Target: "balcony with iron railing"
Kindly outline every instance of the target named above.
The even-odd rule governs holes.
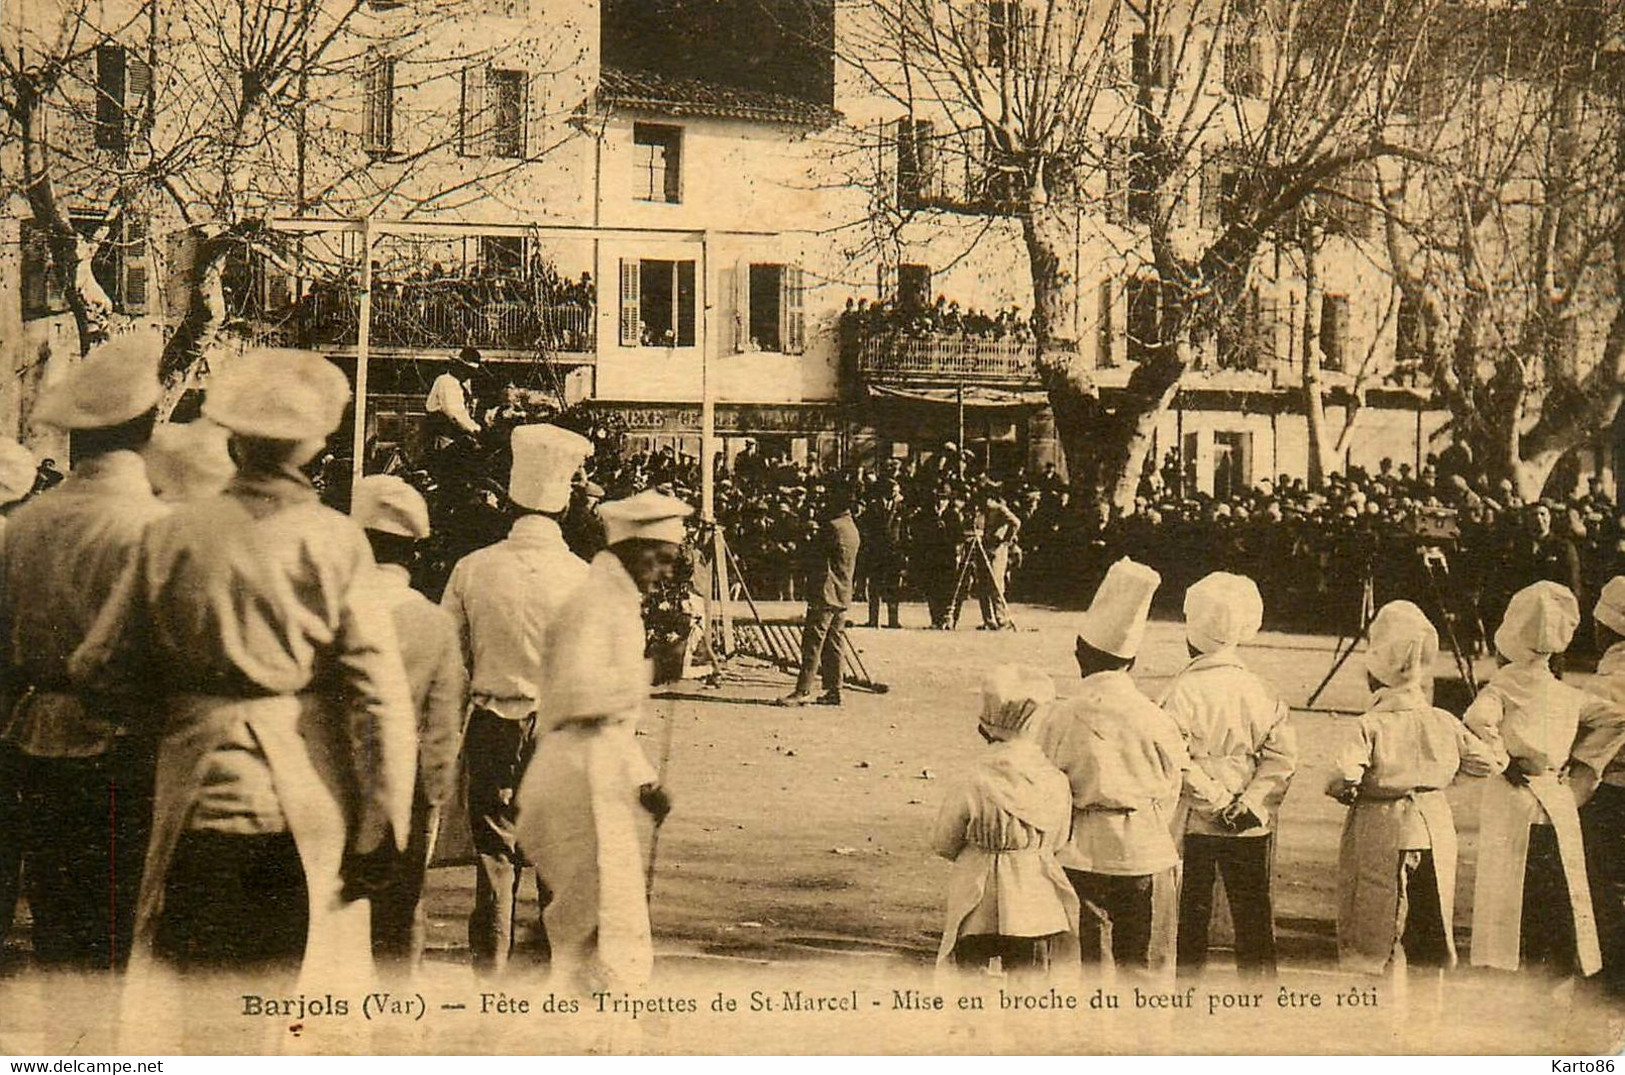
[[[940,332],[913,334],[897,331],[885,331],[854,336],[847,341],[848,359],[857,375],[866,383],[894,385],[977,385],[1015,389],[1035,388],[1039,383],[1036,367],[1037,347],[1030,339],[996,338]]]
[[[379,352],[453,352],[465,346],[473,346],[495,359],[535,359],[540,356],[577,365],[591,365],[596,359],[596,307],[579,300],[548,302],[544,296],[527,296],[515,288],[503,293],[481,294],[465,289],[410,287],[375,292],[371,304],[370,348]],[[294,345],[313,349],[352,350],[357,346],[360,309],[358,292],[350,288],[318,287],[297,301],[283,329]]]

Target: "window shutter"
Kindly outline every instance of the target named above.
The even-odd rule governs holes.
[[[481,66],[471,66],[463,71],[461,91],[458,148],[460,154],[466,156],[479,156],[484,154],[489,114],[486,97],[486,69]]]
[[[934,135],[934,125],[932,120],[916,120],[913,125],[913,144],[918,177],[917,193],[921,201],[928,201],[940,195],[940,181],[937,152],[938,148]]]
[[[1036,51],[1040,44],[1038,26],[1038,11],[1027,3],[1011,4],[1017,11],[1011,43],[1012,64],[1025,64],[1030,68],[1036,66],[1038,62]]]
[[[735,336],[734,343],[734,352],[741,353],[747,351],[751,334],[750,323],[751,310],[750,303],[750,265],[748,259],[742,257],[737,260],[734,270],[733,291]]]
[[[782,350],[787,354],[802,354],[805,348],[804,275],[800,266],[785,265],[781,273],[781,298],[780,305],[781,327],[780,334]]]
[[[153,89],[151,68],[144,59],[131,52],[126,54],[126,62],[124,103],[127,135],[150,131],[153,125]]]
[[[1278,299],[1274,296],[1259,295],[1257,303],[1256,348],[1260,368],[1272,369],[1280,362],[1279,345],[1279,329],[1281,321]]]
[[[883,302],[896,298],[897,286],[897,273],[896,266],[883,262],[877,266],[877,281],[878,301]]]
[[[146,311],[148,300],[147,292],[148,264],[147,260],[146,223],[141,218],[127,214],[124,219],[119,262],[121,270],[120,289],[122,306],[126,314],[140,314]]]
[[[907,209],[914,207],[918,199],[920,186],[920,171],[914,138],[915,128],[911,118],[905,117],[895,122],[893,139],[896,152],[896,203],[899,208]]]
[[[637,347],[640,343],[641,304],[640,299],[640,263],[634,259],[620,259],[620,344],[624,347]]]
[[[1222,176],[1222,157],[1213,149],[1204,150],[1200,178],[1200,223],[1203,228],[1215,229],[1221,226]]]
[[[126,78],[125,49],[116,45],[102,45],[95,50],[96,90],[94,121],[96,148],[121,152],[126,147],[124,106]]]
[[[1155,56],[1154,85],[1164,88],[1171,87],[1173,81],[1174,49],[1173,37],[1167,34],[1157,35]]]
[[[1115,365],[1113,352],[1115,332],[1114,322],[1115,302],[1114,290],[1110,279],[1102,279],[1098,289],[1098,307],[1096,323],[1096,368],[1109,368]]]
[[[696,263],[692,261],[681,261],[676,264],[676,286],[674,290],[675,309],[673,322],[676,327],[676,341],[678,346],[694,346],[696,342]]]
[[[988,46],[988,25],[995,3],[979,2],[970,4],[963,16],[960,26],[964,49],[976,67],[986,67],[989,63]]]

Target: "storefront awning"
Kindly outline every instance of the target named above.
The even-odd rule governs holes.
[[[1005,389],[982,385],[965,385],[962,389],[953,387],[923,387],[876,384],[871,383],[866,388],[871,399],[891,399],[956,405],[962,397],[964,405],[978,407],[1035,406],[1047,403],[1047,394],[1040,390]]]

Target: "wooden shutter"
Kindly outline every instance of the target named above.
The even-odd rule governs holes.
[[[750,319],[751,315],[750,298],[750,264],[748,258],[742,257],[737,260],[733,271],[734,275],[732,291],[734,307],[734,352],[742,353],[748,350],[751,333]]]
[[[148,301],[147,229],[145,219],[126,212],[123,223],[123,233],[118,262],[120,269],[119,287],[121,304],[126,314],[139,314],[146,312]]]
[[[937,143],[934,134],[934,123],[930,120],[916,120],[913,124],[913,142],[918,178],[918,194],[921,202],[928,202],[940,196],[940,170]]]
[[[694,346],[696,342],[696,310],[697,300],[696,277],[696,263],[691,260],[676,262],[676,285],[674,289],[674,300],[675,306],[673,322],[676,332],[676,342],[678,346]]]
[[[133,52],[126,52],[124,102],[127,137],[151,131],[153,124],[153,85],[150,64]]]
[[[987,66],[990,58],[988,54],[988,25],[992,10],[997,4],[980,0],[967,6],[959,24],[959,30],[962,37],[964,48],[974,66],[981,67]]]
[[[102,45],[95,50],[96,93],[94,118],[95,146],[100,149],[123,151],[126,146],[125,115],[126,53],[122,47],[115,45]]]
[[[1156,37],[1155,61],[1153,74],[1155,81],[1151,84],[1165,89],[1171,87],[1173,82],[1174,50],[1174,41],[1172,35],[1162,34]]]
[[[1221,226],[1223,189],[1222,181],[1224,160],[1221,152],[1211,147],[1203,150],[1200,177],[1200,223],[1203,228],[1215,229]]]
[[[1349,337],[1349,298],[1343,295],[1325,294],[1322,299],[1321,346],[1324,368],[1339,371],[1345,368]]]
[[[1115,297],[1111,279],[1102,279],[1098,289],[1098,303],[1096,323],[1096,368],[1110,368],[1115,364],[1113,353],[1115,331],[1114,327]]]
[[[1259,368],[1267,370],[1275,368],[1280,363],[1279,340],[1280,316],[1279,301],[1276,297],[1258,294],[1257,298],[1256,315],[1255,348],[1258,358]]]
[[[781,350],[787,354],[802,354],[805,349],[804,278],[802,267],[794,265],[786,265],[781,268],[780,321]]]
[[[635,347],[640,345],[641,302],[640,297],[640,263],[635,259],[623,259],[620,262],[620,343],[622,347]]]
[[[485,154],[489,119],[489,111],[486,98],[486,69],[481,66],[472,66],[463,70],[460,100],[458,144],[459,154],[466,156],[479,156]]]
[[[877,281],[878,301],[883,302],[896,297],[897,287],[897,268],[893,264],[882,262],[877,267]]]

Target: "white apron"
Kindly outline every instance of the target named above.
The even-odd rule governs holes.
[[[1339,966],[1359,973],[1378,974],[1385,972],[1399,939],[1399,865],[1407,819],[1414,812],[1426,826],[1436,875],[1440,913],[1445,935],[1448,967],[1455,965],[1456,955],[1452,930],[1458,846],[1452,812],[1443,790],[1429,790],[1390,800],[1359,799],[1347,814],[1340,844],[1338,931]]]
[[[1531,824],[1549,820],[1555,830],[1574,920],[1579,968],[1582,975],[1594,974],[1601,968],[1601,957],[1586,870],[1577,810],[1571,790],[1553,772],[1530,776],[1527,787],[1517,787],[1497,777],[1487,781],[1480,818],[1480,849],[1473,907],[1472,965],[1516,971],[1520,963],[1520,938],[1524,880]]]
[[[559,981],[584,990],[637,988],[648,983],[652,974],[653,954],[644,872],[650,817],[639,801],[639,787],[657,779],[635,739],[632,722],[567,722],[540,738],[520,795],[519,839],[553,896],[543,915],[552,954],[553,970]]]

